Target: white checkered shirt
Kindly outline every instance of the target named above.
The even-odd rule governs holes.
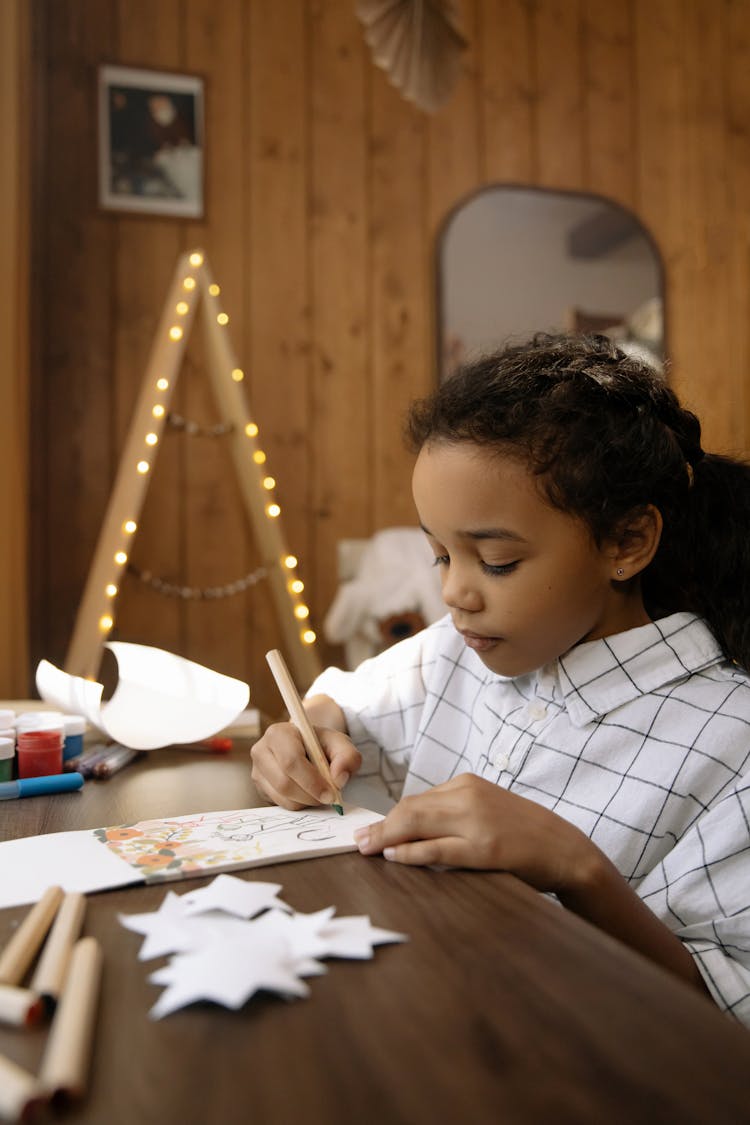
[[[381,778],[393,795],[417,793],[468,771],[548,807],[583,830],[613,862],[651,909],[689,948],[717,1003],[750,1025],[750,676],[726,661],[707,626],[692,614],[680,613],[645,626],[578,646],[538,672],[509,680],[488,670],[445,618],[349,672],[329,668],[311,685],[310,694],[327,693],[344,709],[352,739],[365,756],[360,776]]]

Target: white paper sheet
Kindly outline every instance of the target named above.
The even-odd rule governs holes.
[[[204,739],[229,726],[246,707],[249,699],[249,685],[157,648],[122,642],[109,642],[106,646],[115,656],[118,667],[118,683],[110,700],[102,704],[103,685],[64,672],[45,660],[40,661],[36,674],[36,685],[42,699],[68,713],[81,714],[115,741],[135,749],[144,750]]]
[[[52,834],[0,842],[0,909],[36,902],[49,884],[59,884],[66,890],[88,893],[129,884],[189,878],[292,860],[357,850],[353,835],[357,829],[382,819],[380,814],[346,804],[343,818],[327,807],[292,812],[274,806],[224,812],[199,813],[114,827]]]

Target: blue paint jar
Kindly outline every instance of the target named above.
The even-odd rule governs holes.
[[[86,728],[86,721],[83,716],[75,715],[64,715],[64,732],[63,761],[78,757],[83,753],[83,741]]]

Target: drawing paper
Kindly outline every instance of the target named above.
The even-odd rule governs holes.
[[[50,834],[0,842],[0,908],[35,903],[49,885],[57,884],[67,891],[93,892],[134,883],[160,882],[356,850],[354,831],[383,818],[379,813],[346,804],[343,818],[329,808],[314,808],[293,812],[274,806],[251,809],[201,813],[88,830]]]

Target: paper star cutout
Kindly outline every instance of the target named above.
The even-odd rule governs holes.
[[[184,1006],[200,1000],[210,1000],[233,1009],[239,1008],[258,990],[276,991],[285,995],[303,997],[309,995],[309,990],[287,963],[279,958],[278,951],[271,942],[256,942],[250,951],[246,941],[234,937],[198,952],[177,955],[165,969],[157,971],[151,978],[157,984],[167,983],[167,987],[149,1013],[152,1018],[158,1019]]]
[[[212,910],[220,910],[248,920],[266,909],[289,909],[277,896],[282,886],[278,884],[250,881],[226,874],[219,874],[209,885],[181,896],[186,917]]]

